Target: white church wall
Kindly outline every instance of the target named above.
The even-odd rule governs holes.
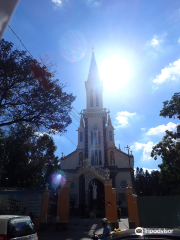
[[[80,151],[78,151],[80,150],[76,151],[67,156],[62,160],[61,161],[61,167],[62,171],[64,169],[76,169],[77,166],[79,166],[79,155]]]

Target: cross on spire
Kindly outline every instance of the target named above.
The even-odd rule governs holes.
[[[92,52],[94,52],[94,47],[92,45]]]
[[[129,154],[129,150],[130,148],[127,144],[127,147],[125,147],[128,151],[128,156]]]

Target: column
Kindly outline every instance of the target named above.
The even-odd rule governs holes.
[[[111,230],[114,230],[114,228],[118,228],[119,227],[118,223],[117,214],[116,194],[116,188],[114,191],[112,188],[112,179],[106,179],[104,183],[105,195],[105,214],[111,228]]]
[[[49,198],[50,190],[43,190],[43,198],[42,202],[41,215],[40,229],[43,230],[47,229],[47,217],[49,205]]]
[[[126,194],[127,202],[128,214],[129,228],[132,229],[140,226],[139,223],[138,209],[137,202],[137,195],[133,194],[133,189],[131,187],[127,187],[129,188],[126,188]]]
[[[70,183],[68,180],[65,185],[61,187],[61,189],[62,190],[58,191],[58,198],[57,215],[57,220],[55,228],[55,230],[66,230],[68,229],[69,215],[69,191]]]

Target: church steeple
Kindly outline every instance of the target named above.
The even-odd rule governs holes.
[[[94,51],[92,51],[92,55],[91,60],[89,72],[87,81],[100,81],[100,78],[96,62],[94,54]]]
[[[108,127],[111,126],[112,126],[112,124],[109,112],[108,113]]]
[[[100,79],[99,73],[94,54],[94,51],[92,51],[92,55],[91,60],[89,72],[87,81],[85,82],[86,92],[86,108],[88,109],[92,109],[96,108],[101,109],[103,108],[103,101],[102,97],[103,87],[102,81]]]

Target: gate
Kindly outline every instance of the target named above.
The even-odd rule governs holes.
[[[178,215],[180,215],[179,211],[180,207],[180,196],[138,196],[138,209],[140,225],[142,227],[177,227],[179,226]]]

